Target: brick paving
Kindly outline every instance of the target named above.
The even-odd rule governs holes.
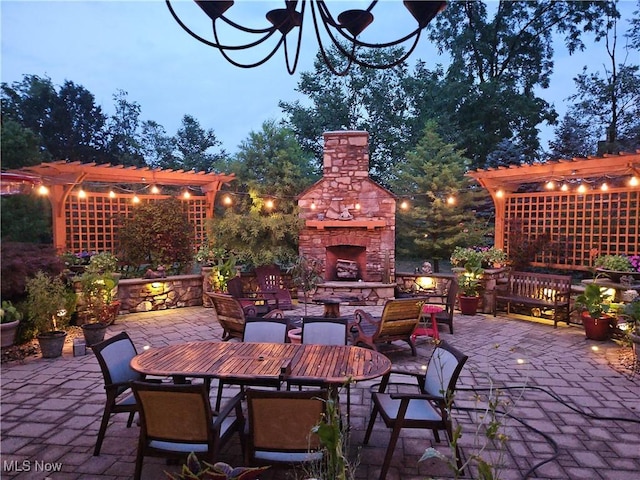
[[[464,459],[470,462],[466,478],[479,478],[472,458],[478,454],[499,467],[498,479],[640,479],[640,375],[629,370],[629,350],[612,342],[587,341],[580,327],[553,326],[506,317],[455,315],[455,336],[443,331],[440,336],[470,356],[459,381],[460,389],[501,387],[497,407],[510,415],[502,418],[502,431],[508,439],[502,448],[483,444],[484,435],[477,433],[486,403],[486,392],[459,391],[456,396],[455,422],[462,427],[461,445]],[[66,480],[95,479],[124,480],[133,476],[138,427],[126,428],[126,415],[113,415],[99,458],[91,456],[104,400],[103,382],[95,356],[72,357],[72,344],[67,344],[62,358],[50,360],[37,357],[3,364],[0,371],[2,479]],[[120,316],[106,336],[126,330],[140,350],[144,345],[158,346],[190,340],[219,340],[222,334],[211,309],[196,307]],[[379,420],[369,446],[361,445],[370,409],[370,381],[352,387],[351,454],[357,461],[356,479],[377,479],[390,433]],[[425,448],[433,446],[448,456],[447,443],[435,444],[431,432],[403,430],[387,480],[420,480],[453,477],[446,465],[436,460],[417,462]],[[387,352],[395,367],[418,371],[426,362],[434,346],[427,338],[419,338],[417,358],[399,341],[397,350]],[[165,471],[176,472],[179,468],[160,459],[147,458],[143,471],[143,479],[165,479]],[[235,440],[222,450],[219,460],[241,465],[240,443]],[[264,479],[304,478],[303,473],[272,470]],[[309,315],[319,314],[320,307],[309,306]],[[343,307],[343,312],[350,313],[355,307]],[[225,395],[233,394],[233,388],[225,389]]]

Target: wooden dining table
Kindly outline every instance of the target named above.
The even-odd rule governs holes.
[[[250,385],[252,379],[258,384],[280,380],[338,385],[344,384],[347,380],[359,381],[377,378],[389,372],[391,368],[391,361],[381,353],[360,347],[345,345],[321,345],[277,343],[225,342],[206,341],[183,343],[149,349],[131,359],[131,368],[146,375],[159,376],[217,378],[230,381],[239,381]]]

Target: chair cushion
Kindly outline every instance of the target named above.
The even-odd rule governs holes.
[[[197,453],[204,452],[208,452],[208,445],[200,443],[189,443],[171,442],[163,441],[153,440],[149,442],[149,447],[157,450],[161,450],[171,452],[183,452],[187,454],[191,452]]]
[[[322,452],[302,452],[298,453],[265,451],[255,451],[255,459],[262,462],[287,463],[297,463],[317,461],[321,460],[323,456]]]
[[[440,413],[428,400],[417,399],[411,399],[405,415],[405,421],[428,421],[441,422],[441,417]],[[401,400],[397,399],[392,399],[390,395],[385,393],[373,393],[373,399],[380,409],[383,417],[387,417],[393,420],[397,418]]]

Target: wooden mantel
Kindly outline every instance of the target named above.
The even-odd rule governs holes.
[[[365,228],[369,230],[372,230],[376,228],[383,228],[386,224],[385,220],[306,220],[306,226],[310,228],[316,228],[319,230],[323,230],[326,228]]]

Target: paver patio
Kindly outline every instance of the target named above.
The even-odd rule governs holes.
[[[538,431],[531,430],[512,418],[505,419],[506,447],[485,449],[481,454],[495,463],[504,463],[499,479],[600,479],[607,480],[640,478],[640,374],[633,374],[620,359],[628,358],[627,350],[612,342],[587,341],[580,327],[553,326],[505,317],[455,315],[455,336],[442,332],[440,336],[470,356],[458,384],[460,388],[500,386],[522,387],[502,390],[499,406]],[[48,360],[36,357],[1,365],[1,426],[2,478],[52,480],[106,479],[115,480],[132,478],[138,433],[138,427],[126,428],[126,415],[113,415],[99,458],[91,456],[104,402],[103,380],[94,354],[74,358],[69,342],[61,359]],[[109,328],[107,337],[125,329],[140,350],[145,345],[160,346],[176,342],[221,339],[221,331],[210,308],[194,307],[164,311],[125,315]],[[369,445],[360,448],[370,409],[369,388],[376,382],[363,382],[352,388],[351,451],[359,460],[357,479],[377,479],[390,433],[379,420]],[[424,449],[435,444],[431,432],[405,430],[401,435],[387,480],[423,480],[430,477],[452,477],[448,469],[437,461],[417,462]],[[465,460],[480,452],[476,443],[485,437],[474,434],[479,413],[455,410],[454,420],[463,427],[462,449]],[[425,364],[434,345],[422,337],[418,341],[418,357],[412,357],[407,347],[398,342],[398,350],[388,354],[396,367],[418,370]],[[178,471],[177,465],[167,465],[163,459],[145,459],[143,479],[165,479],[164,471]],[[220,460],[236,465],[242,463],[239,442],[234,441],[222,450]],[[484,401],[475,401],[473,392],[463,390],[456,394],[456,407],[475,408],[486,406]],[[294,478],[284,471],[272,471],[265,478]],[[309,306],[309,315],[319,314],[321,306]],[[474,469],[467,469],[467,478],[478,478]],[[448,454],[444,441],[437,449]],[[231,395],[234,389],[225,389],[225,395]],[[357,307],[343,307],[345,313]],[[548,460],[533,471],[529,469]],[[557,444],[557,456],[551,443]]]

